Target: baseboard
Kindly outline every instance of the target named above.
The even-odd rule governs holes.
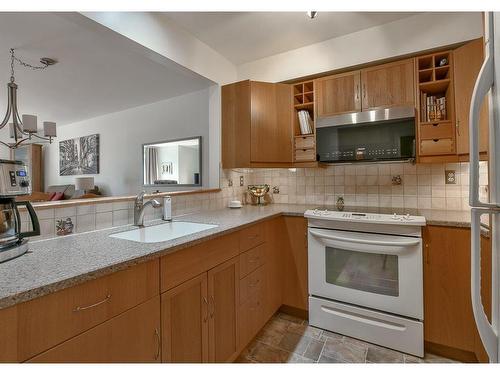
[[[434,354],[438,355],[455,360],[466,363],[477,363],[478,361],[477,357],[476,357],[475,353],[451,347],[426,341],[424,343],[425,351]]]
[[[308,320],[308,311],[295,307],[286,305],[282,305],[279,309],[279,311],[287,314],[290,315],[301,318],[301,319]]]

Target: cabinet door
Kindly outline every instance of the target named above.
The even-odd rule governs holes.
[[[317,117],[323,117],[347,113],[357,112],[361,110],[360,83],[360,71],[355,71],[321,78],[314,81],[315,93]]]
[[[160,301],[158,296],[117,316],[33,358],[28,362],[43,363],[111,363],[134,362],[138,363],[159,362],[161,353],[160,330]]]
[[[308,264],[307,241],[307,220],[302,217],[284,217],[286,246],[283,250],[283,304],[304,311],[308,311]]]
[[[279,309],[282,304],[283,294],[282,282],[283,278],[283,274],[282,270],[283,262],[282,245],[285,241],[284,228],[284,221],[282,217],[280,217],[267,222],[265,227],[266,239],[266,265],[265,269],[266,277],[266,293],[265,316],[266,321],[270,319],[275,312]]]
[[[244,81],[222,86],[221,91],[221,136],[222,140],[221,151],[221,160],[223,168],[242,168],[250,166],[250,144],[249,140],[251,135],[250,122],[250,81]]]
[[[292,104],[291,89],[289,85],[260,82],[250,82],[251,92],[251,133],[250,146],[251,162],[273,163],[288,162],[293,162],[293,151]],[[237,134],[241,141],[248,141],[248,139],[244,139],[241,134]]]
[[[177,363],[199,363],[208,361],[208,310],[207,287],[207,274],[204,273],[162,294],[161,298],[162,320],[162,358],[163,362]]]
[[[473,316],[470,295],[470,229],[428,226],[423,229],[424,238],[424,339],[428,342],[469,352],[474,352],[475,328],[475,322]]]
[[[361,71],[362,93],[362,111],[383,107],[384,108],[395,106],[415,106],[415,99],[414,58],[404,60],[364,69]]]
[[[456,113],[457,141],[457,154],[469,154],[469,114],[471,98],[474,86],[484,58],[483,47],[483,40],[481,38],[470,42],[453,51],[454,63],[455,104]],[[480,152],[487,152],[488,146],[488,110],[487,101],[484,101],[480,113],[479,131],[480,129]]]
[[[208,271],[209,318],[209,356],[210,362],[228,362],[234,360],[238,352],[237,307],[239,303],[239,272],[238,257],[236,257]]]

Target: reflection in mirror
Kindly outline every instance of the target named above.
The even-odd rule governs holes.
[[[143,181],[144,185],[180,185],[201,186],[201,137],[195,137],[193,138],[160,142],[143,145]]]

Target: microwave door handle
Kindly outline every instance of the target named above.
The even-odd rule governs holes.
[[[492,12],[487,15],[487,19],[490,29],[490,33],[489,38],[486,42],[486,57],[484,61],[475,84],[471,100],[469,119],[469,135],[470,157],[470,165],[469,182],[470,188],[469,201],[470,207],[497,207],[497,203],[485,203],[480,201],[479,196],[479,118],[481,106],[484,98],[488,93],[494,82],[494,66],[492,46],[493,35],[491,30],[493,22],[493,14]],[[495,124],[490,124],[490,126],[495,126]]]
[[[474,316],[480,337],[491,362],[495,364],[498,360],[498,334],[489,322],[485,313],[481,298],[481,240],[480,242],[481,228],[480,218],[482,214],[492,213],[499,215],[500,211],[477,208],[473,208],[471,215],[471,297]],[[495,290],[495,285],[492,286]]]
[[[408,247],[417,245],[420,243],[420,239],[411,240],[394,242],[392,241],[385,241],[369,240],[346,237],[334,235],[330,235],[318,232],[313,229],[310,229],[309,232],[317,237],[346,242],[360,244],[374,245],[379,246],[402,247]]]

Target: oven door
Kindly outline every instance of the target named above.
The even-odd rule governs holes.
[[[317,296],[423,320],[423,284],[422,261],[422,238],[343,231],[327,229],[309,228],[308,242],[309,294],[313,296]]]

